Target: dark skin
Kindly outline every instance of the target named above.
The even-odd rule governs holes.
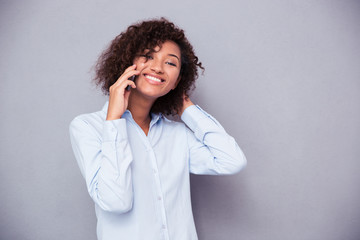
[[[134,65],[128,67],[113,85],[109,88],[109,103],[107,116],[106,120],[112,120],[119,119],[127,109],[130,111],[135,122],[139,125],[146,135],[148,134],[151,120],[150,111],[157,98],[166,94],[171,90],[175,89],[180,80],[179,76],[181,67],[181,54],[180,49],[177,44],[171,41],[166,41],[161,48],[158,47],[155,52],[148,56],[143,55],[134,59]],[[185,109],[193,104],[189,98],[184,95],[182,108],[177,111],[180,117]],[[128,80],[132,75],[137,75],[135,82]],[[126,88],[129,84],[132,89],[128,92]]]

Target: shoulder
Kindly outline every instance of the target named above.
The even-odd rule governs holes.
[[[176,118],[172,118],[168,116],[162,116],[162,121],[164,126],[169,127],[167,128],[182,129],[186,127],[186,126],[182,121]]]
[[[72,120],[70,124],[82,122],[88,124],[96,123],[101,122],[101,123],[105,121],[105,116],[102,111],[97,111],[97,112],[82,114],[77,116]]]
[[[176,119],[169,119],[168,117],[162,116],[162,118],[163,134],[164,134],[173,139],[182,139],[187,138],[188,131],[189,131],[188,127],[183,123],[185,122],[181,122]]]
[[[102,110],[94,112],[91,113],[81,114],[72,119],[69,126],[70,130],[71,131],[77,129],[92,129],[96,131],[99,131],[103,126],[103,124],[106,119],[106,114],[107,113]]]

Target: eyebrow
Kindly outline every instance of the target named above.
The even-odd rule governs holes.
[[[169,54],[167,55],[172,56],[178,59],[180,63],[180,60],[178,56],[174,54]]]

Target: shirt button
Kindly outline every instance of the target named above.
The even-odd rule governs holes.
[[[158,200],[160,201],[162,199],[159,195]]]
[[[155,175],[157,172],[154,168],[153,171]]]
[[[111,128],[111,131],[114,132],[117,130],[115,128]]]
[[[164,225],[162,225],[162,229],[166,229],[166,226]]]

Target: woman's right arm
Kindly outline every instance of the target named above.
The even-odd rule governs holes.
[[[125,90],[128,85],[136,89],[135,83],[128,78],[139,73],[136,69],[136,65],[129,66],[115,83],[109,88],[109,102],[106,120],[103,124],[102,136],[98,136],[93,126],[80,117],[75,118],[70,125],[70,134],[72,146],[79,166],[87,184],[88,191],[94,202],[100,206],[103,210],[112,212],[123,213],[128,211],[132,208],[133,196],[131,169],[132,154],[127,135],[126,120],[120,118],[127,108],[130,91]]]
[[[120,119],[109,121],[104,121],[102,135],[97,134],[93,126],[79,116],[70,123],[70,135],[72,147],[82,174],[85,178],[89,194],[96,204],[100,206],[103,210],[118,213],[124,213],[132,209],[133,195],[131,170],[132,154],[131,149],[128,142],[126,126],[126,119]]]

